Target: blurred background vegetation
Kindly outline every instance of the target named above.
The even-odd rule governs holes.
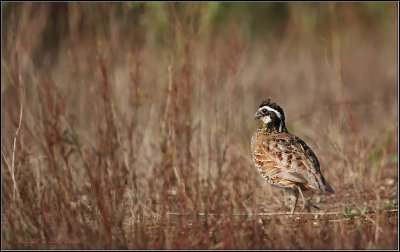
[[[115,32],[111,30],[110,22],[118,22],[120,27],[118,31],[126,41],[131,41],[133,36],[142,43],[157,43],[160,48],[173,38],[175,26],[174,19],[182,20],[184,24],[183,29],[192,29],[192,33],[196,34],[196,39],[206,39],[214,34],[227,34],[232,29],[240,29],[248,39],[254,40],[261,39],[266,40],[270,39],[281,40],[289,32],[298,32],[303,39],[309,38],[311,34],[316,35],[318,39],[327,39],[330,33],[330,8],[336,8],[341,32],[348,33],[354,29],[365,32],[372,30],[382,30],[382,32],[395,32],[390,30],[395,22],[397,7],[391,3],[374,2],[329,4],[325,3],[287,3],[283,2],[259,3],[198,2],[184,3],[140,2],[124,2],[122,3],[60,3],[34,4],[29,14],[33,18],[46,10],[46,16],[37,18],[44,18],[40,33],[36,34],[37,46],[47,48],[46,52],[51,53],[58,50],[60,44],[66,42],[65,39],[74,34],[82,35],[89,32],[94,40],[98,37],[112,37]],[[8,43],[16,33],[18,28],[18,22],[23,14],[20,9],[30,4],[3,2],[2,6],[4,34],[8,34],[2,39]],[[44,57],[42,53],[33,59]],[[41,48],[36,49],[41,52]],[[6,54],[10,53],[7,49]]]

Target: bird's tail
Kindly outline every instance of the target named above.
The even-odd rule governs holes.
[[[331,193],[335,193],[334,189],[332,187],[326,180],[322,175],[322,177],[323,183],[325,187],[325,191]]]

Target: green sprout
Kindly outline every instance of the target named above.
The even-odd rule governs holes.
[[[384,208],[387,210],[397,209],[398,207],[398,200],[396,199],[392,199],[394,200],[387,200],[385,203]]]
[[[348,204],[350,205],[346,205],[344,211],[344,217],[347,218],[364,217],[365,217],[366,214],[368,209],[367,205],[365,204],[357,209],[355,209],[353,204]]]

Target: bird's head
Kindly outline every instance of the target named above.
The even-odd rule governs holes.
[[[279,132],[287,132],[287,130],[285,124],[285,119],[284,112],[280,106],[275,103],[271,102],[270,99],[267,99],[262,102],[259,107],[255,115],[255,119],[259,119],[260,120],[270,129]]]

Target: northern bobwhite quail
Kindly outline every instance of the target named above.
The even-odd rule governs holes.
[[[251,140],[251,146],[252,158],[259,173],[268,183],[285,189],[292,196],[294,196],[294,203],[290,212],[293,214],[296,207],[299,195],[303,198],[303,211],[306,204],[302,191],[306,191],[310,190],[323,193],[326,192],[334,193],[333,189],[321,174],[319,161],[313,151],[300,138],[289,133],[285,125],[285,117],[282,108],[268,99],[260,105],[255,115],[255,119],[261,120],[262,124],[254,133]]]

